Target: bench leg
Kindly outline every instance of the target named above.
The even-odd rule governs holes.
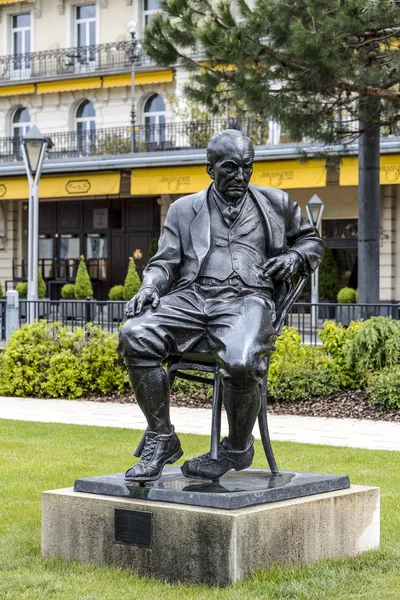
[[[222,386],[221,377],[216,370],[214,378],[213,394],[212,415],[211,440],[210,454],[213,460],[217,460],[218,456],[218,448],[220,440],[221,430],[221,420],[222,398]]]
[[[263,446],[268,463],[272,474],[278,474],[279,472],[275,459],[270,439],[268,426],[267,415],[267,379],[268,375],[267,375],[260,386],[261,398],[261,406],[260,411],[258,417],[259,427]]]

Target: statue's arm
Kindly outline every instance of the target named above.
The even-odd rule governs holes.
[[[161,296],[167,294],[173,286],[179,271],[182,260],[182,248],[176,207],[173,203],[169,208],[159,241],[157,253],[152,258],[143,273],[143,279],[141,289],[146,288],[152,288]]]
[[[317,231],[303,215],[298,204],[291,199],[286,192],[284,196],[285,219],[288,244],[291,250],[296,252],[302,259],[301,271],[307,274],[312,273],[318,266],[323,257],[325,245]]]

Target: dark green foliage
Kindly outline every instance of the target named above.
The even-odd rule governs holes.
[[[340,388],[340,376],[334,360],[318,347],[302,345],[300,336],[294,327],[285,327],[282,335],[277,339],[276,352],[272,355],[271,360],[268,383],[269,395],[273,400],[296,400],[309,397],[329,394]]]
[[[85,261],[85,257],[82,255],[80,258],[80,262],[78,268],[75,284],[75,300],[83,300],[88,298],[93,299],[93,290],[89,274],[86,265]]]
[[[129,301],[137,293],[141,285],[141,281],[137,272],[136,265],[134,258],[130,256],[127,273],[124,284],[124,300]]]
[[[108,295],[109,300],[114,301],[120,301],[124,300],[124,286],[120,285],[115,285],[109,290]]]
[[[400,360],[400,322],[392,319],[391,317],[386,318],[382,317],[371,317],[361,325],[355,336],[345,344],[343,351],[347,366],[358,373],[361,378],[366,378],[368,374],[376,372],[387,367],[391,367],[398,364]]]
[[[342,304],[351,303],[356,303],[357,301],[357,293],[355,289],[348,287],[343,287],[345,288],[340,289],[337,295],[337,301]]]
[[[400,4],[391,0],[256,0],[250,9],[246,1],[214,3],[209,0],[161,0],[162,10],[146,30],[145,51],[160,65],[181,64],[194,74],[184,90],[190,99],[208,108],[211,114],[226,114],[227,107],[233,104],[250,114],[266,115],[279,121],[292,140],[299,140],[304,136],[329,142],[348,138],[350,128],[357,129],[360,112],[367,110],[368,122],[394,128],[398,121],[399,96],[396,91],[400,75],[400,59],[397,42],[400,38],[400,30],[393,25],[400,22]],[[367,105],[358,102],[365,97],[380,98],[382,112],[372,114]],[[197,44],[203,48],[197,59],[193,59],[192,50]],[[332,115],[342,115],[345,110],[347,122]]]
[[[19,295],[20,300],[21,299],[26,299],[28,294],[28,283],[26,282],[21,282],[17,284],[15,288]]]
[[[150,241],[148,252],[148,256],[147,257],[148,261],[157,253],[158,247],[158,239],[156,238],[152,238]]]
[[[2,298],[4,296],[3,289],[1,283],[0,284],[0,297]]]
[[[121,393],[128,388],[126,374],[120,363],[116,349],[118,341],[117,336],[109,334],[89,325],[85,329],[77,327],[72,333],[60,323],[36,322],[31,325],[27,324],[13,333],[2,355],[0,365],[0,394],[4,395],[28,397],[32,396],[49,397],[79,398],[90,393],[107,394],[111,391]]]
[[[62,286],[61,291],[61,297],[66,300],[70,300],[75,299],[75,285],[73,284],[66,284]]]
[[[319,299],[321,302],[328,301],[336,301],[337,294],[339,289],[339,271],[338,266],[334,258],[331,248],[325,248],[324,257],[319,267]]]
[[[372,403],[385,409],[400,408],[400,365],[393,365],[395,366],[385,368],[371,376],[368,381],[367,388],[370,393],[371,401]]]

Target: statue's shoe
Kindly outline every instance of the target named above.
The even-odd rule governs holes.
[[[189,460],[185,462],[181,468],[183,475],[188,478],[203,479],[218,479],[231,469],[238,471],[245,469],[251,466],[254,455],[254,438],[252,435],[248,447],[242,451],[238,451],[233,449],[230,442],[227,438],[223,439],[218,448],[218,459],[212,459],[209,452]]]
[[[125,472],[125,483],[154,481],[160,478],[165,464],[172,464],[178,460],[183,454],[179,439],[174,431],[170,434],[159,434],[148,430],[140,461]]]

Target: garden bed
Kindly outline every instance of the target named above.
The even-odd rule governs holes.
[[[349,390],[334,393],[327,396],[293,401],[270,402],[268,409],[270,413],[280,415],[290,415],[336,418],[351,418],[400,422],[400,409],[385,410],[371,405],[369,401],[369,394],[364,390]],[[193,395],[185,397],[181,394],[177,395],[172,392],[171,399],[171,406],[195,408],[212,408],[212,401],[205,394]],[[102,396],[96,396],[84,397],[89,401],[125,403],[136,403],[135,397],[132,393],[122,396],[114,394]]]

